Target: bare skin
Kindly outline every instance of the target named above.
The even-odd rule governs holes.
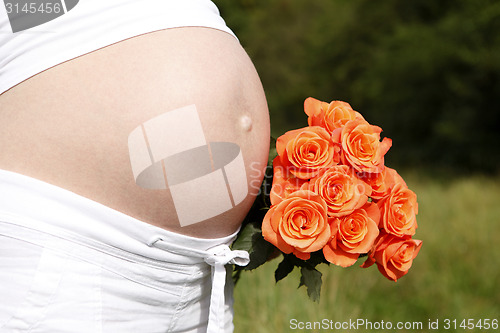
[[[269,140],[269,121],[266,99],[258,76],[250,60],[236,39],[227,33],[213,29],[192,27],[162,30],[126,40],[72,60],[47,70],[19,84],[0,96],[0,168],[29,176],[66,189],[93,200],[145,222],[173,231],[202,238],[211,238],[227,235],[237,230],[252,203],[266,166]],[[245,163],[250,194],[243,202],[224,214],[199,223],[184,227],[180,226],[169,191],[144,189],[136,184],[131,170],[127,141],[128,134],[142,123],[160,114],[191,104],[196,104],[205,134],[212,141],[233,142],[240,146]]]

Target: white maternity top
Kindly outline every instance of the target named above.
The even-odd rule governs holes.
[[[0,94],[21,82],[53,66],[128,38],[159,30],[178,27],[207,27],[221,30],[234,35],[222,19],[216,6],[209,0],[72,0],[48,1],[4,0],[4,5],[0,5]]]

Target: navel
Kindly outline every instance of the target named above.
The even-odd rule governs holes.
[[[239,122],[240,127],[244,130],[243,131],[249,132],[252,130],[253,124],[252,120],[248,115],[244,115],[240,117]]]

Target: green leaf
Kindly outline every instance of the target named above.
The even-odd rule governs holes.
[[[319,303],[321,290],[322,280],[321,278],[323,274],[314,268],[303,266],[301,269],[301,275],[299,287],[304,285],[307,289],[307,293],[310,299],[315,302]]]
[[[242,229],[238,235],[237,239],[233,242],[232,247],[233,250],[241,250],[251,252],[253,248],[252,240],[254,235],[261,232],[260,228],[256,227],[254,223],[247,223]]]
[[[275,138],[271,136],[270,139],[270,148],[268,158],[268,165],[271,165],[272,167],[272,163],[274,159],[277,155],[276,143],[276,139]]]
[[[275,249],[275,247],[264,239],[261,233],[257,234],[254,234],[252,240],[253,247],[250,253],[250,263],[243,269],[248,270],[252,270],[262,265],[268,261],[268,259]]]
[[[294,262],[288,258],[290,258],[290,256],[285,254],[283,259],[278,266],[275,272],[275,281],[277,282],[281,280],[287,276],[288,274],[292,272],[295,266]]]
[[[248,252],[250,256],[250,263],[246,266],[242,268],[245,270],[252,270],[260,266],[265,263],[273,252],[275,248],[272,244],[268,242],[263,238],[262,233],[256,222],[252,223],[249,223],[244,226],[238,237],[231,247],[235,250],[243,250]]]

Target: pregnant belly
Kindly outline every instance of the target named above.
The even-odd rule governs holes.
[[[266,164],[269,140],[269,121],[266,100],[257,74],[250,60],[235,38],[225,32],[204,28],[177,28],[148,34],[121,42],[54,67],[22,83],[0,96],[0,168],[30,176],[69,190],[153,225],[184,234],[208,238],[226,235],[236,230],[249,209],[258,190]]]

